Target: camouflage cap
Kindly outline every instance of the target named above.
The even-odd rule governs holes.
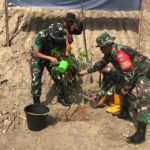
[[[98,38],[97,36],[96,43],[97,41],[97,46],[95,47],[103,46],[107,46],[113,43],[115,39],[115,37],[111,37],[107,32],[102,33]]]
[[[49,27],[49,33],[51,37],[55,39],[56,38],[60,38],[65,39],[65,37],[67,33],[64,28],[62,24],[60,23],[54,23],[56,24],[51,24]]]

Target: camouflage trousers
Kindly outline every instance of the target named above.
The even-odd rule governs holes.
[[[31,96],[34,97],[38,96],[39,98],[41,95],[41,85],[42,87],[41,81],[44,68],[46,67],[49,73],[56,85],[56,91],[58,95],[60,94],[64,94],[64,84],[62,78],[63,75],[61,74],[56,73],[52,73],[52,70],[56,70],[54,68],[59,66],[57,65],[58,66],[54,65],[50,65],[50,62],[49,61],[41,60],[42,59],[32,57],[30,63],[31,74],[32,78],[31,87]],[[73,63],[75,67],[73,69],[73,67],[70,62],[75,61],[75,59],[73,60],[74,59],[70,60],[69,58],[69,70],[73,73],[71,74],[75,75],[77,71],[77,65],[76,67],[75,62]]]
[[[139,105],[138,112],[138,118],[137,118],[138,120],[143,122],[147,124],[149,124],[150,122],[150,79],[148,78],[144,75],[144,76],[139,77],[137,80],[136,85],[137,99],[138,107]]]
[[[31,86],[31,96],[34,97],[38,96],[39,98],[41,95],[41,89],[42,85],[41,83],[43,71],[45,67],[46,67],[50,75],[53,79],[56,84],[56,89],[57,93],[63,93],[64,91],[64,86],[62,82],[61,81],[60,76],[58,79],[58,76],[51,76],[51,71],[49,67],[49,63],[45,61],[37,60],[39,59],[32,58],[31,61],[30,66],[32,79]]]
[[[110,72],[104,73],[103,74],[103,78],[102,83],[97,93],[98,97],[101,98],[106,95],[110,96],[114,94],[115,93],[119,93],[120,90],[123,86],[125,82],[123,77],[121,76],[120,75],[116,70],[111,70]]]

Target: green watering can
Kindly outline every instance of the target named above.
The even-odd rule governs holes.
[[[66,60],[62,60],[59,62],[58,71],[61,73],[65,73],[67,71],[68,67],[68,62]]]

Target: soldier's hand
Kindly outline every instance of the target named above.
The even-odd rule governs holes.
[[[79,21],[82,22],[85,20],[85,16],[82,14],[80,14],[79,17]]]
[[[104,73],[109,72],[110,72],[111,68],[107,66],[103,68],[100,72]]]
[[[51,57],[50,60],[52,63],[58,63],[58,62],[57,58],[53,57]]]
[[[87,69],[80,71],[79,74],[80,76],[84,76],[85,74],[89,74],[88,73]]]
[[[123,95],[127,95],[128,94],[128,90],[127,92],[123,87],[121,90],[121,92]]]
[[[100,105],[98,106],[103,106],[104,105],[104,101],[105,101],[102,97],[102,100],[101,98],[98,104]]]

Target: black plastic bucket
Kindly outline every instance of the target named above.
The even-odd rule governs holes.
[[[26,115],[28,128],[29,129],[33,131],[39,131],[45,128],[46,128],[48,120],[49,108],[44,105],[40,104],[33,104],[26,106],[24,109]]]

